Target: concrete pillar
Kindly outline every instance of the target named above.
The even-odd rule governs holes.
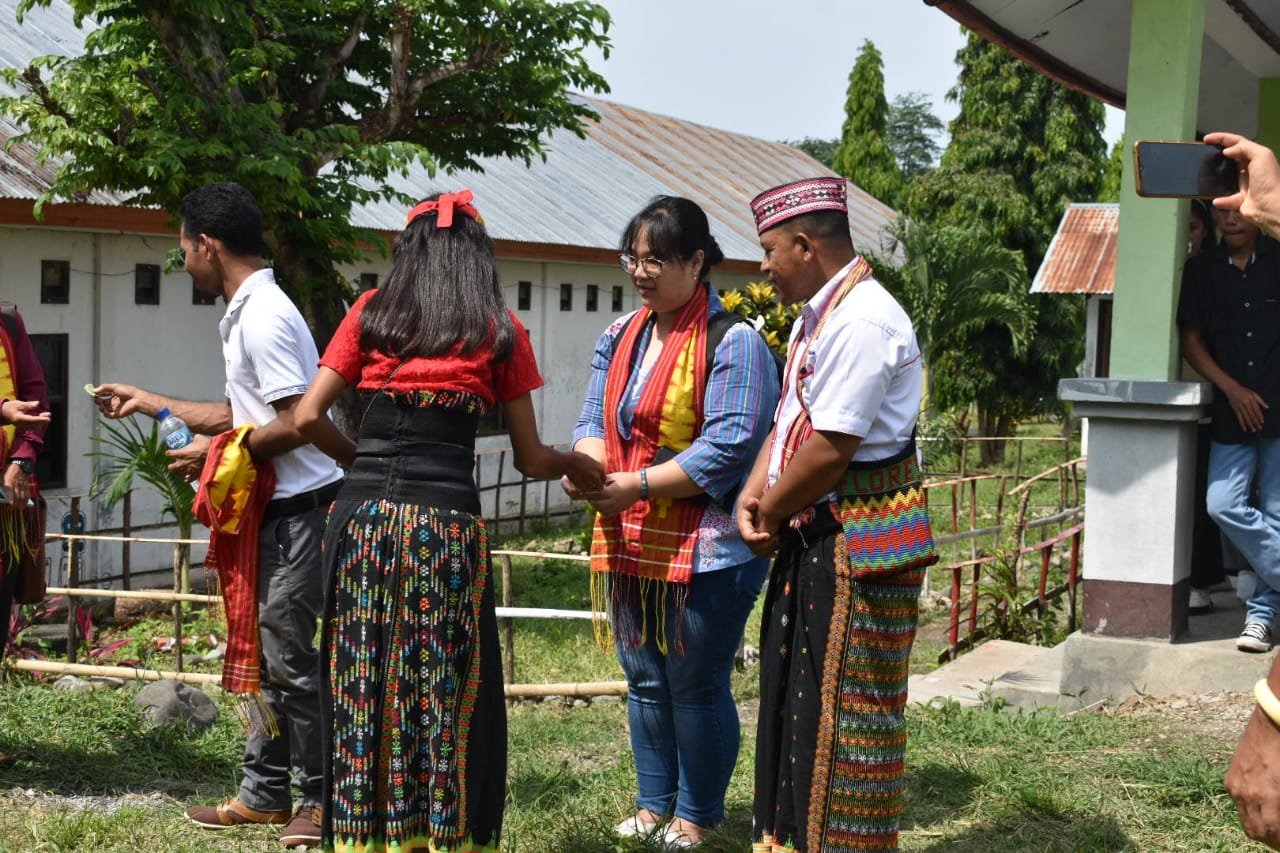
[[[1174,199],[1140,199],[1134,191],[1132,156],[1125,158],[1121,189],[1119,233],[1110,376],[1118,378],[1149,380],[1175,380],[1180,374],[1180,353],[1174,323],[1181,267],[1186,255],[1187,203]],[[1194,140],[1204,26],[1205,0],[1133,0],[1124,138],[1129,146],[1138,140]]]
[[[1210,389],[1202,383],[1179,383],[1180,355],[1175,315],[1186,242],[1187,204],[1176,200],[1138,198],[1134,191],[1131,158],[1126,158],[1121,191],[1120,227],[1109,380],[1062,380],[1060,395],[1074,404],[1074,413],[1090,418],[1084,569],[1084,633],[1111,637],[1172,639],[1185,632],[1190,563],[1196,422],[1206,412]],[[1194,139],[1206,0],[1132,0],[1125,141]]]

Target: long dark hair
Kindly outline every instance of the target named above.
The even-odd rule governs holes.
[[[620,252],[628,254],[632,252],[635,239],[643,229],[646,233],[651,254],[657,259],[687,261],[700,249],[705,253],[698,279],[703,280],[711,268],[724,260],[723,252],[710,232],[708,219],[704,211],[694,202],[686,198],[670,196],[657,196],[632,218],[624,230],[619,247]]]
[[[395,242],[393,266],[385,281],[362,312],[361,348],[366,351],[376,350],[402,358],[439,356],[461,343],[463,352],[468,354],[492,338],[493,361],[503,361],[512,353],[515,332],[501,290],[492,242],[482,224],[456,210],[451,228],[438,228],[436,212],[420,215],[407,225]]]

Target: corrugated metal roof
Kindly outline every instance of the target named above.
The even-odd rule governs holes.
[[[1068,207],[1032,284],[1031,293],[1088,294],[1112,294],[1114,290],[1119,226],[1119,204],[1076,204]]]
[[[485,158],[481,169],[431,175],[416,162],[405,177],[395,176],[391,183],[414,198],[466,186],[472,189],[493,238],[501,240],[603,249],[614,249],[627,220],[653,196],[663,194],[689,197],[706,209],[714,235],[728,259],[757,262],[761,254],[748,201],[760,191],[799,178],[835,174],[799,150],[779,143],[728,132],[594,98],[578,96],[601,116],[586,126],[586,139],[562,130],[546,140],[546,160],[534,159],[528,167],[521,159]],[[24,67],[35,55],[72,54],[82,49],[84,31],[76,28],[65,0],[55,0],[49,9],[33,9],[21,27],[0,28],[0,67]],[[34,198],[49,185],[56,165],[38,166],[31,146],[17,146],[7,153],[0,151],[0,198]],[[897,216],[893,210],[849,183],[851,233],[858,248],[884,251],[882,232]],[[351,218],[357,226],[397,232],[403,224],[404,205],[385,202],[358,207]],[[121,194],[96,192],[75,201],[109,205],[123,203]],[[16,0],[0,0],[0,18],[13,17]],[[0,120],[0,142],[11,137],[17,128]]]

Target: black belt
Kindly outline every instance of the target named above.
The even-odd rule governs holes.
[[[279,518],[292,517],[317,508],[328,507],[336,497],[342,485],[342,480],[340,479],[332,483],[307,492],[285,498],[275,499],[269,502],[263,514],[263,523]]]

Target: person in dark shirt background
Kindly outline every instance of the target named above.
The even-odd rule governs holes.
[[[1239,550],[1257,573],[1258,584],[1246,604],[1246,621],[1236,647],[1249,653],[1270,651],[1275,618],[1280,607],[1280,413],[1271,414],[1271,405],[1280,401],[1280,246],[1235,210],[1218,210],[1214,212],[1222,239],[1216,251],[1205,251],[1185,265],[1178,315],[1183,355],[1196,371],[1215,386],[1206,506],[1225,538]],[[1260,490],[1255,506],[1248,498],[1256,481]]]

